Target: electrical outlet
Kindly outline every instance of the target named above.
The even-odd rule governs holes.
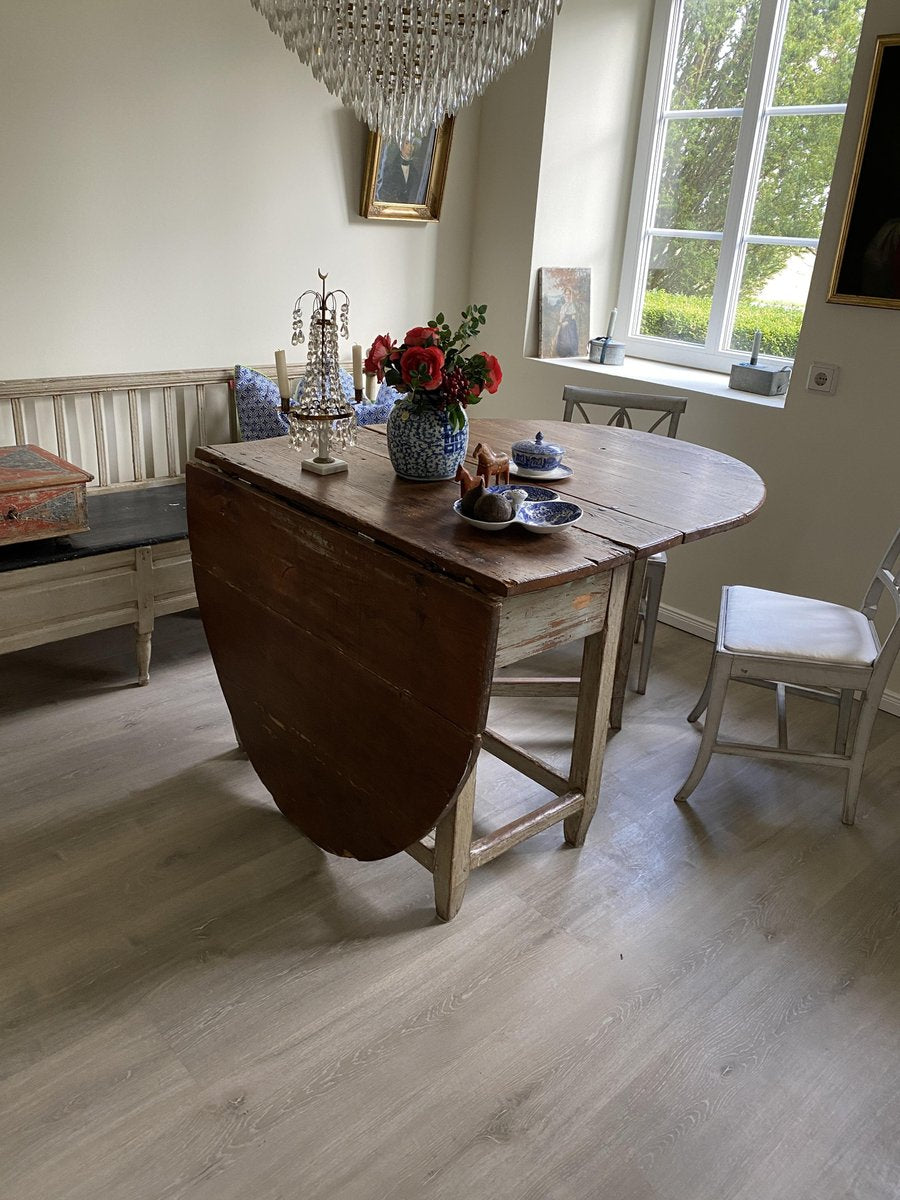
[[[831,364],[812,363],[810,366],[806,386],[809,391],[832,394],[836,391],[837,377],[840,369],[835,365]]]

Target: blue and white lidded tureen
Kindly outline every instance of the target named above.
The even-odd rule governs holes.
[[[535,439],[527,439],[515,442],[511,447],[513,459],[517,466],[524,469],[534,471],[551,471],[560,465],[564,452],[562,447],[544,441],[542,432],[537,432]]]

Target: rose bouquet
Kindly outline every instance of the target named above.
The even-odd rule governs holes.
[[[486,321],[486,306],[469,305],[462,314],[462,322],[454,332],[440,313],[426,325],[409,330],[399,346],[387,334],[376,337],[365,360],[364,369],[408,397],[408,402],[418,407],[446,412],[452,429],[461,430],[464,423],[463,410],[479,401],[483,392],[495,393],[502,379],[502,372],[498,360],[491,354],[482,351],[467,356],[469,345]]]

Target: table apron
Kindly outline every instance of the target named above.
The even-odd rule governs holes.
[[[606,623],[612,572],[606,571],[594,576],[571,581],[556,587],[516,594],[504,599],[501,611],[495,664],[495,669],[601,631]]]

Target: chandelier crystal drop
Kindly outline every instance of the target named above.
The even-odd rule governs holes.
[[[562,0],[250,0],[253,7],[265,17],[271,30],[312,69],[313,76],[372,129],[393,141],[422,136],[483,92],[489,84],[517,59],[529,51],[540,32],[560,9]]]

